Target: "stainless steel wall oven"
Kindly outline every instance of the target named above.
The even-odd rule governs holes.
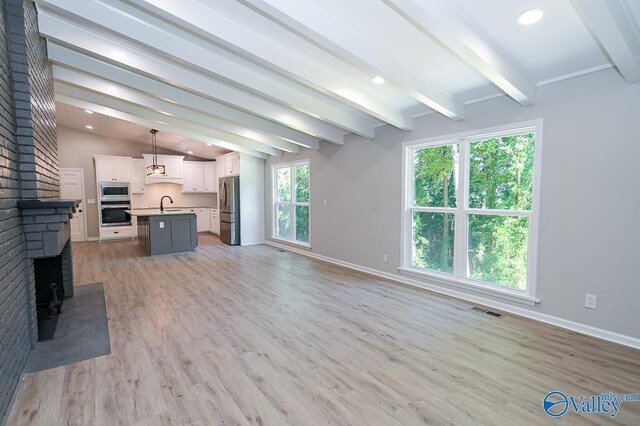
[[[131,209],[130,201],[126,200],[120,201],[102,201],[100,207],[100,225],[104,227],[111,226],[131,226],[131,215],[125,211]]]

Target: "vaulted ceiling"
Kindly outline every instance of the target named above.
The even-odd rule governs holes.
[[[142,153],[150,153],[152,149],[149,127],[98,113],[87,113],[84,109],[58,102],[56,102],[56,119],[58,127],[62,127],[91,133],[103,136],[110,139],[114,139],[134,143],[146,148]],[[197,140],[167,132],[158,132],[157,137],[157,147],[164,148],[163,153],[173,152],[174,154],[211,160],[230,151],[208,143],[203,143]],[[87,130],[88,125],[91,129]]]
[[[319,143],[343,144],[345,134],[354,133],[371,139],[377,126],[388,124],[404,130],[412,130],[414,117],[435,112],[454,120],[464,120],[466,104],[504,95],[524,107],[535,103],[536,86],[613,66],[630,83],[640,82],[640,11],[635,0],[484,0],[179,0],[37,0],[40,32],[48,41],[48,56],[52,60],[57,102],[215,146],[264,158],[306,148],[319,149]],[[534,25],[522,26],[515,21],[521,12],[535,7],[544,10],[544,18]],[[383,76],[385,84],[373,84],[372,76]]]

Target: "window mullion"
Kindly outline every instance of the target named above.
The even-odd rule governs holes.
[[[460,188],[457,188],[456,197],[455,232],[454,265],[454,275],[464,277],[466,265],[467,223],[465,210],[468,202],[468,173],[467,166],[468,162],[467,151],[467,140],[460,140],[458,143],[459,148],[458,171],[458,184]]]
[[[291,190],[290,199],[291,201],[289,209],[290,209],[290,239],[295,242],[296,231],[295,226],[296,222],[295,217],[296,212],[295,211],[295,196],[296,192],[295,183],[295,169],[292,164],[289,166],[290,172],[290,186]]]
[[[465,210],[469,214],[487,215],[498,216],[507,216],[530,217],[531,215],[531,211],[516,210],[500,209],[480,209],[476,208],[472,209],[469,208]]]
[[[437,213],[454,213],[456,212],[458,208],[456,207],[433,207],[413,206],[409,206],[408,208],[414,211],[432,212]]]

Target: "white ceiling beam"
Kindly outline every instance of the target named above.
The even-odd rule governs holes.
[[[100,105],[126,113],[154,121],[160,124],[164,124],[173,128],[208,137],[234,146],[234,148],[227,148],[241,152],[244,150],[256,151],[275,156],[282,156],[282,151],[267,145],[252,141],[232,142],[218,138],[212,133],[210,128],[171,115],[166,113],[150,110],[143,106],[128,102],[83,88],[74,86],[67,83],[55,80],[54,87],[56,94],[73,97]]]
[[[400,89],[412,97],[438,112],[454,120],[460,120],[464,118],[464,104],[432,82],[408,68],[402,65],[402,61],[392,49],[374,48],[367,48],[369,43],[349,26],[337,23],[333,17],[318,7],[313,8],[306,0],[243,0],[266,15],[301,34],[305,34],[319,44],[331,50],[333,54],[361,69],[368,71],[375,70],[377,74],[383,75],[387,82]]]
[[[596,40],[624,78],[629,83],[635,83],[640,82],[640,37],[636,31],[630,17],[629,12],[619,0],[571,0],[573,5]]]
[[[56,92],[56,101],[79,108],[93,111],[100,114],[121,120],[141,125],[150,128],[154,128],[164,132],[184,137],[230,150],[237,150],[235,145],[230,143],[212,138],[189,131],[185,131],[160,123],[155,120],[141,117],[96,103],[88,101],[75,97]],[[241,147],[243,153],[262,159],[267,159],[268,155],[264,153],[247,149]]]
[[[49,42],[47,48],[49,60],[54,63],[80,70],[143,92],[186,108],[193,109],[222,120],[223,125],[235,123],[241,125],[240,136],[251,128],[267,137],[273,137],[315,150],[319,149],[319,140],[303,133],[258,117],[186,91],[115,66],[59,45]]]
[[[532,105],[535,101],[536,86],[526,73],[517,66],[513,61],[502,54],[461,16],[446,3],[440,0],[382,0],[390,7],[417,29],[452,54],[473,68],[497,86],[509,96],[524,106]]]
[[[224,103],[244,111],[275,122],[323,140],[339,145],[343,144],[345,132],[338,127],[301,114],[229,85],[224,84],[172,62],[132,47],[124,42],[115,40],[115,37],[106,37],[54,15],[45,9],[40,9],[38,15],[40,33],[48,39],[88,55],[96,57],[137,73]]]
[[[345,81],[336,85],[336,81],[344,80],[340,76],[331,75],[331,63],[321,67],[311,59],[296,53],[285,44],[276,42],[270,37],[264,37],[252,29],[244,27],[241,22],[234,21],[225,16],[223,8],[209,6],[190,0],[175,1],[171,0],[126,0],[151,13],[156,14],[175,25],[190,30],[243,56],[248,56],[263,65],[317,90],[337,100],[396,127],[406,130],[412,130],[412,118],[398,109],[378,99],[370,93],[340,90],[351,85]],[[333,123],[365,137],[373,137],[375,123],[352,116]],[[309,43],[309,48],[325,53]],[[117,0],[108,0],[112,4],[122,4]],[[362,72],[363,80],[371,78]],[[268,86],[264,89],[277,89],[277,86]],[[282,99],[282,91],[278,91],[278,96]],[[273,25],[273,21],[265,20],[265,22]],[[249,9],[245,9],[247,13],[254,13]],[[289,32],[288,37],[296,37]],[[337,62],[335,57],[327,56]],[[239,78],[234,71],[234,78]]]
[[[290,153],[299,153],[298,145],[275,138],[269,138],[257,132],[243,128],[231,123],[202,114],[154,97],[150,96],[116,83],[56,65],[53,65],[53,76],[55,81],[60,81],[125,101],[142,106],[153,111],[162,112],[209,128],[207,135],[234,143],[248,145],[246,144],[262,143]]]
[[[161,20],[154,20],[137,9],[119,2],[71,2],[63,0],[40,0],[41,5],[73,20],[81,17],[93,25],[146,49],[160,53],[167,58],[215,79],[221,78],[231,81],[256,94],[263,96],[297,111],[340,127],[356,125],[357,118],[332,99],[317,93],[308,93],[308,89],[284,78],[272,75],[271,71],[259,68],[253,64],[243,64],[241,58],[236,59],[216,46]],[[360,127],[358,131],[368,131]],[[368,129],[373,132],[373,125]]]

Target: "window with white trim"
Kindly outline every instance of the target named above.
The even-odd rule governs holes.
[[[273,178],[273,237],[284,239],[307,245],[310,243],[310,174],[309,161],[299,161],[301,162],[275,164],[272,168]]]
[[[540,147],[539,121],[526,127],[461,135],[454,137],[405,144],[405,171],[403,269],[430,274],[457,282],[535,298],[535,268],[537,248],[537,208]]]

